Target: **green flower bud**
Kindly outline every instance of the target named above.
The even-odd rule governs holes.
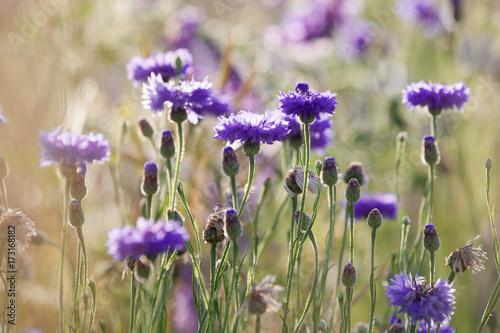
[[[431,166],[439,164],[440,158],[440,156],[437,144],[434,137],[432,136],[425,136],[422,143],[422,161],[423,163]]]
[[[171,131],[170,130],[166,130],[162,132],[162,134],[160,148],[160,152],[162,156],[166,159],[168,159],[172,158],[175,154],[175,148],[174,139]]]
[[[78,228],[82,227],[85,221],[85,216],[82,208],[80,202],[79,202],[75,200],[70,203],[69,208],[69,221],[70,225],[76,228]]]
[[[356,271],[354,265],[351,263],[347,263],[344,267],[342,273],[341,280],[343,285],[348,288],[351,288],[356,284],[357,280]]]
[[[149,122],[145,119],[141,119],[138,124],[139,124],[140,132],[141,130],[142,135],[148,138],[152,138],[153,134],[154,136],[154,131],[152,127]]]
[[[350,179],[346,189],[345,196],[346,199],[348,203],[353,204],[359,201],[361,194],[359,181],[355,178],[351,178],[353,179]]]
[[[324,161],[322,169],[320,175],[321,178],[323,183],[329,186],[333,186],[337,184],[341,175],[336,161],[334,157],[326,157]]]
[[[424,231],[423,244],[425,249],[430,252],[434,252],[438,250],[440,247],[440,240],[436,229],[434,225],[430,224],[428,224],[424,227]]]
[[[372,229],[376,229],[380,227],[382,225],[383,221],[383,217],[380,211],[376,208],[369,213],[369,214],[367,218],[367,223]]]
[[[225,174],[230,177],[234,177],[235,176],[239,173],[240,167],[239,163],[237,159],[236,154],[232,147],[227,146],[229,147],[224,147],[223,150],[222,168]]]
[[[239,220],[237,211],[232,208],[228,208],[225,213],[224,224],[226,238],[228,238],[234,241],[238,239],[242,234],[242,229],[241,224]]]
[[[259,142],[255,143],[247,142],[243,144],[243,149],[244,153],[248,156],[254,156],[260,153],[260,144]]]

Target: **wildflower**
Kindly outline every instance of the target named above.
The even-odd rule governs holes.
[[[150,161],[145,163],[143,177],[142,181],[141,188],[143,195],[148,196],[152,196],[157,192],[158,188],[158,165],[154,162]]]
[[[461,276],[465,270],[470,267],[474,275],[475,274],[485,268],[482,263],[483,259],[487,259],[486,254],[480,247],[476,248],[473,247],[473,242],[481,237],[479,235],[468,241],[466,245],[457,249],[449,255],[446,259],[446,264],[451,268],[454,273],[460,272]]]
[[[162,132],[160,151],[161,155],[166,159],[168,159],[172,158],[175,154],[175,148],[173,135],[171,130],[166,130]]]
[[[145,255],[150,258],[154,258],[161,253],[173,251],[184,251],[185,247],[184,243],[189,240],[189,236],[185,228],[181,226],[179,222],[172,220],[168,222],[161,220],[157,222],[151,219],[147,220],[142,216],[137,219],[136,227],[127,226],[120,228],[115,228],[108,232],[108,238],[106,245],[108,248],[108,254],[112,255],[114,261],[120,261],[129,258],[137,260],[141,255]]]
[[[226,210],[221,205],[217,204],[214,208],[212,213],[208,217],[207,222],[204,233],[204,238],[205,242],[212,244],[217,244],[221,242],[225,239],[224,226],[224,219]]]
[[[398,313],[403,313],[409,315],[412,324],[418,321],[423,321],[428,325],[438,324],[450,319],[454,308],[452,304],[455,302],[454,290],[444,279],[440,279],[432,286],[427,284],[424,278],[417,275],[413,279],[411,274],[402,273],[400,274],[395,274],[394,279],[389,280],[391,283],[385,287],[387,292],[385,295],[389,300],[391,305],[399,308]]]
[[[8,208],[0,217],[0,248],[5,246],[15,239],[19,248],[24,250],[28,245],[29,241],[36,236],[34,222],[28,218],[18,209]]]
[[[86,197],[87,193],[87,187],[85,183],[86,168],[86,164],[82,163],[77,169],[77,170],[76,174],[71,183],[70,188],[70,194],[72,198],[79,201],[80,202]]]
[[[320,175],[321,178],[323,183],[329,186],[333,186],[337,184],[341,175],[336,161],[334,157],[326,157],[324,161]]]
[[[342,273],[341,281],[344,286],[350,288],[352,288],[357,282],[357,277],[355,268],[353,264],[351,263],[347,263],[344,267]]]
[[[306,231],[309,226],[311,222],[311,218],[307,213],[303,212],[302,213],[302,218],[300,219],[300,210],[296,210],[298,211],[295,211],[294,216],[295,223],[299,223],[299,219],[300,221],[300,225],[299,226],[300,230],[305,231]]]
[[[39,142],[43,151],[38,155],[42,158],[39,163],[40,167],[45,167],[54,164],[61,164],[72,165],[86,163],[94,163],[92,162],[102,163],[108,160],[110,155],[110,146],[108,141],[104,139],[102,134],[91,133],[87,135],[83,135],[65,130],[62,130],[62,125],[48,132],[42,131],[40,137]]]
[[[170,117],[172,121],[181,122],[187,118],[192,124],[197,124],[199,119],[203,119],[207,115],[219,116],[229,112],[227,103],[222,102],[212,94],[212,84],[206,79],[200,82],[195,80],[187,81],[182,81],[178,84],[170,81],[165,83],[160,75],[151,74],[147,82],[143,86],[143,107],[154,112],[163,112],[166,106],[171,110]],[[180,117],[175,113],[186,113],[185,117],[178,120],[174,116]]]
[[[456,108],[463,112],[463,106],[468,100],[470,93],[470,89],[462,82],[458,82],[452,85],[445,85],[443,84],[420,81],[406,86],[403,91],[402,103],[407,105],[410,110],[413,110],[416,106],[424,107],[428,107],[429,112],[434,116],[440,114],[442,110]]]
[[[242,306],[241,311],[246,308],[249,314],[254,315],[261,315],[268,311],[273,311],[277,312],[281,307],[279,292],[283,291],[282,287],[274,284],[276,277],[272,275],[268,275],[257,285],[252,285],[248,299],[245,302]]]
[[[437,231],[434,225],[430,224],[426,224],[424,228],[423,233],[424,233],[423,240],[423,244],[425,249],[430,252],[434,252],[438,250],[439,249],[441,244],[440,241]]]
[[[69,224],[74,227],[77,228],[81,228],[83,225],[85,221],[85,216],[83,210],[79,201],[75,200],[70,202],[69,207]]]
[[[160,76],[166,82],[180,74],[180,78],[183,79],[190,73],[192,64],[192,56],[188,50],[184,49],[179,49],[175,51],[169,51],[165,53],[157,53],[145,58],[138,56],[134,56],[126,66],[128,79],[136,85],[142,82],[146,82],[152,73]],[[180,59],[180,66],[177,68],[178,59]]]
[[[150,138],[152,138],[154,134],[154,130],[149,122],[145,119],[141,119],[138,124],[141,132],[144,137],[152,139]]]
[[[231,143],[237,140],[241,141],[244,146],[253,145],[258,145],[260,148],[260,143],[272,144],[273,142],[283,140],[289,132],[288,123],[282,119],[278,113],[273,113],[257,114],[250,111],[242,111],[237,114],[232,114],[228,117],[219,117],[219,123],[213,128],[217,133],[214,138],[223,140],[227,140]]]
[[[224,233],[226,238],[235,241],[241,236],[243,231],[242,230],[241,224],[239,220],[237,211],[232,208],[230,208],[225,211],[224,222]]]
[[[222,152],[223,156],[222,161],[222,168],[225,174],[230,177],[233,177],[237,175],[240,169],[240,167],[236,154],[233,149],[232,147],[228,146],[224,147]]]
[[[327,115],[323,115],[310,124],[310,146],[312,150],[316,150],[317,152],[321,152],[328,146],[332,144],[334,133],[332,129],[333,120]],[[286,139],[290,141],[291,145],[294,149],[298,149],[303,143],[302,132],[299,120],[294,116],[285,116],[284,119],[288,122],[290,131],[286,138]]]
[[[289,91],[288,94],[281,92],[281,96],[277,96],[277,99],[280,103],[278,107],[282,110],[283,113],[289,116],[297,116],[304,123],[311,123],[323,114],[327,114],[332,115],[335,111],[337,103],[336,98],[337,94],[327,91],[322,93],[309,89],[309,85],[306,83],[298,83],[296,86],[295,91]]]
[[[442,30],[443,26],[439,9],[439,4],[434,0],[402,0],[396,3],[396,12],[402,21],[419,26],[425,37],[430,38],[434,37]]]
[[[432,166],[439,164],[440,160],[440,155],[437,143],[434,137],[432,136],[425,136],[422,142],[422,148],[421,157],[422,163]]]
[[[370,212],[374,209],[378,209],[385,218],[390,219],[397,219],[397,214],[396,195],[392,193],[364,193],[361,196],[359,201],[354,204],[354,217],[357,219],[363,219],[367,218]]]
[[[346,199],[348,203],[353,204],[359,201],[361,196],[360,185],[356,178],[352,178],[349,182],[346,189],[345,196]]]
[[[383,221],[383,216],[380,211],[376,208],[374,208],[369,214],[367,218],[367,223],[370,228],[375,229],[379,228],[382,225]]]
[[[304,178],[304,170],[302,166],[298,165],[289,170],[284,185],[285,189],[290,195],[294,196],[303,192]],[[308,169],[308,175],[309,179],[308,180],[307,189],[314,194],[316,194],[318,190],[318,183],[319,179],[314,173],[312,169]]]

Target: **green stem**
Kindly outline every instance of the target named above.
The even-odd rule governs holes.
[[[131,279],[130,277],[131,285],[130,308],[129,323],[129,333],[133,332],[135,317],[135,304],[137,289],[135,284],[133,272],[131,272]]]
[[[376,289],[374,281],[374,272],[375,268],[374,263],[375,248],[376,238],[376,228],[372,228],[372,240],[371,263],[370,286],[370,301],[371,299],[370,307],[369,328],[368,333],[371,333],[373,330],[374,317],[376,301]]]
[[[61,249],[60,264],[59,287],[59,296],[60,316],[59,320],[60,332],[64,332],[64,277],[64,262],[66,243],[67,235],[67,231],[69,207],[69,201],[70,181],[67,179],[65,179],[64,202],[64,214],[62,218],[62,240]]]
[[[430,191],[429,206],[427,218],[427,224],[430,224],[432,220],[433,209],[434,193],[434,167],[435,166],[431,165],[429,167],[429,175]]]
[[[311,241],[313,248],[315,256],[315,268],[313,281],[308,299],[307,299],[305,307],[299,320],[295,328],[295,333],[299,331],[304,320],[315,296],[319,273],[319,257],[318,253],[317,244],[314,234],[310,231],[309,233],[309,237]]]
[[[70,318],[69,317],[69,322],[71,322],[73,317],[78,318],[76,315],[78,300],[78,294],[80,282],[81,272],[81,250],[82,246],[80,241],[78,242],[77,257],[76,263],[75,280],[74,287],[72,312]]]
[[[405,223],[401,223],[401,220],[399,220],[402,226],[401,231],[401,241],[399,255],[399,269],[401,273],[403,270],[403,260],[405,259],[406,255],[407,236],[408,234],[408,225]]]
[[[175,171],[175,175],[172,184],[171,188],[172,190],[171,192],[172,194],[170,207],[172,212],[175,210],[175,203],[177,184],[179,176],[180,168],[184,150],[183,143],[183,132],[182,123],[177,123],[178,135],[178,145],[179,149],[177,154]]]
[[[430,278],[431,286],[435,285],[434,284],[435,276],[435,251],[430,251]]]
[[[210,331],[213,332],[215,331],[216,320],[215,303],[214,301],[215,293],[216,267],[217,255],[216,256],[217,250],[217,244],[213,243],[211,244],[210,259],[210,287],[210,301],[211,305],[209,309],[207,309],[209,312],[209,316],[210,320],[209,323]]]
[[[6,180],[2,179],[2,187],[1,185],[2,194],[4,205],[4,210],[7,211],[8,207],[9,209],[8,202],[7,193],[5,181]]]
[[[305,148],[305,161],[303,169],[304,169],[304,181],[302,189],[302,196],[301,201],[300,212],[297,225],[300,226],[302,221],[303,215],[305,209],[305,205],[307,193],[309,175],[310,145],[310,137],[309,124],[303,124],[305,142],[304,140]]]
[[[239,273],[238,260],[238,251],[239,253],[238,243],[237,239],[232,240],[233,244],[233,270],[232,281],[230,289],[230,293],[233,292],[235,293],[235,319],[233,325],[233,332],[237,332],[237,329],[240,316],[238,316],[239,302],[239,298],[238,277]],[[229,297],[228,303],[230,303],[231,297]],[[226,311],[226,316],[228,316],[227,313]]]
[[[436,143],[437,141],[437,131],[436,120],[436,116],[432,116],[431,119],[431,134],[435,139]]]
[[[246,202],[248,198],[251,187],[253,180],[255,169],[255,156],[253,155],[248,155],[249,161],[249,170],[248,181],[246,187],[245,193],[240,207],[238,213],[238,217],[240,218],[243,212]]]
[[[486,168],[486,195],[487,207],[490,221],[494,238],[493,247],[493,251],[497,268],[497,270],[500,275],[500,263],[498,255],[499,245],[498,237],[495,226],[494,219],[494,212],[491,206],[490,197],[490,171],[491,169]]]
[[[259,315],[257,315],[256,318],[255,333],[260,333],[261,325],[261,316]]]
[[[345,218],[344,229],[341,247],[339,256],[338,265],[337,264],[338,269],[337,280],[334,297],[337,297],[339,290],[340,286],[340,282],[342,270],[343,257],[345,249],[345,245],[347,237],[348,219],[348,211],[346,208],[345,213]],[[336,306],[337,302],[333,302],[333,306],[332,313],[330,317],[330,327],[332,327],[333,323],[333,319],[335,314]]]
[[[354,264],[354,260],[353,262],[354,256],[354,233],[353,229],[354,225],[354,204],[350,203],[348,203],[347,206],[348,212],[349,210],[350,220],[350,263],[353,264]]]
[[[490,316],[493,309],[497,302],[500,295],[500,279],[498,279],[495,285],[492,293],[489,299],[483,314],[477,333],[480,333]]]
[[[353,287],[346,287],[346,307],[345,311],[346,315],[346,328],[345,332],[348,333],[352,332],[351,331],[351,309],[353,294]]]
[[[235,176],[231,176],[231,188],[232,192],[233,206],[236,211],[238,211],[238,206],[237,191],[236,180]]]

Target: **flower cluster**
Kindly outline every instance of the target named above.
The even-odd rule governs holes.
[[[187,118],[191,123],[196,124],[199,119],[203,119],[207,115],[219,116],[229,112],[228,104],[220,100],[212,94],[212,84],[206,80],[200,81],[182,81],[178,84],[171,82],[165,83],[160,74],[156,75],[152,74],[148,79],[148,83],[143,85],[143,106],[148,109],[154,112],[162,112],[166,106],[174,111],[180,109],[187,111]]]
[[[190,72],[192,64],[192,56],[188,50],[184,49],[177,49],[179,50],[162,53],[153,54],[146,58],[138,56],[134,56],[126,66],[128,79],[136,85],[142,82],[146,82],[152,73],[156,75],[160,75],[165,82],[179,74],[181,79],[184,79]]]
[[[277,100],[281,103],[277,106],[283,111],[283,113],[289,116],[297,116],[303,123],[310,123],[319,118],[323,114],[333,114],[335,111],[337,103],[336,98],[337,94],[327,91],[322,93],[309,89],[309,85],[306,83],[298,83],[295,90],[287,93],[281,92],[281,96],[277,96]]]
[[[243,144],[248,143],[264,143],[271,144],[276,141],[280,141],[284,139],[289,132],[288,123],[283,119],[279,113],[273,113],[257,114],[250,111],[246,111],[242,110],[236,114],[232,114],[228,117],[219,117],[219,122],[214,128],[217,133],[214,138],[223,140],[227,140],[232,143],[237,140],[241,141]]]
[[[67,165],[98,162],[96,163],[102,163],[109,159],[110,153],[110,146],[108,141],[104,139],[103,135],[92,133],[84,135],[64,130],[60,126],[48,132],[42,131],[39,140],[42,150],[40,154],[41,159],[39,163],[42,168],[54,164],[66,163]]]
[[[427,107],[431,113],[436,112],[439,114],[442,110],[456,108],[463,112],[463,106],[468,100],[470,93],[470,89],[462,82],[458,82],[452,85],[447,85],[436,83],[430,83],[423,81],[416,83],[412,83],[403,90],[403,94],[402,103],[407,105],[410,110],[413,110],[416,106]]]
[[[400,274],[395,274],[395,278],[390,280],[391,284],[385,286],[386,293],[391,305],[399,308],[399,313],[403,313],[409,316],[412,323],[419,321],[423,321],[428,325],[438,324],[450,319],[454,309],[453,305],[455,298],[453,294],[455,290],[444,279],[440,279],[432,286],[427,284],[424,278],[417,275],[413,279],[411,274],[402,273]]]
[[[181,251],[185,250],[185,242],[189,240],[189,236],[185,228],[181,226],[179,222],[171,220],[170,222],[160,221],[156,222],[151,219],[147,220],[143,217],[139,217],[136,224],[135,228],[128,226],[121,228],[115,228],[108,232],[108,238],[106,245],[108,248],[108,252],[116,262],[129,258],[136,259],[143,255],[154,258],[161,253],[174,250]]]

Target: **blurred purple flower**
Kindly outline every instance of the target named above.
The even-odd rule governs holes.
[[[281,96],[277,96],[277,100],[281,103],[278,106],[282,111],[285,114],[289,116],[297,116],[302,122],[306,121],[310,124],[314,119],[318,119],[322,114],[334,114],[337,103],[336,98],[337,94],[327,91],[322,93],[314,90],[310,90],[308,83],[298,83],[296,87],[295,91],[289,91],[288,94],[281,92]]]
[[[396,12],[403,22],[408,22],[411,24],[417,25],[422,31],[425,37],[432,38],[436,36],[442,29],[442,21],[441,21],[439,5],[436,0],[400,0],[396,5]]]
[[[164,83],[160,74],[156,75],[152,74],[147,83],[143,85],[143,107],[154,112],[162,112],[165,105],[173,110],[180,108],[185,109],[188,115],[188,119],[191,123],[195,124],[206,115],[220,116],[229,112],[228,104],[221,101],[212,94],[212,84],[206,79],[200,82],[195,80],[187,81],[182,81],[178,84],[171,82]]]
[[[39,163],[40,167],[45,167],[50,165],[64,162],[68,165],[72,164],[93,163],[93,162],[102,163],[108,160],[110,155],[110,147],[109,143],[102,134],[90,133],[86,135],[70,132],[66,130],[62,130],[62,125],[48,132],[42,131],[40,136],[39,143],[43,151],[38,155],[42,158]]]
[[[424,81],[421,81],[416,83],[412,83],[404,88],[402,92],[402,103],[407,105],[410,110],[412,110],[418,106],[423,107],[427,106],[430,111],[440,111],[444,109],[451,109],[456,108],[463,112],[463,106],[468,100],[470,94],[470,90],[462,81],[451,85],[447,85],[436,83],[428,83]]]
[[[289,131],[287,123],[278,112],[273,113],[257,114],[250,111],[246,111],[242,110],[236,114],[231,114],[228,118],[224,117],[219,117],[219,123],[214,128],[217,133],[214,138],[223,140],[227,140],[232,143],[238,139],[243,143],[264,143],[271,144],[275,141],[280,141],[285,138]]]
[[[442,333],[455,333],[455,330],[451,327],[449,326],[449,322],[450,321],[446,320],[441,323],[441,324],[439,332]],[[389,319],[389,327],[394,324],[398,323],[404,325],[402,326],[406,326],[406,325],[405,321],[398,318],[397,314],[394,311],[393,314]],[[428,331],[428,325],[423,321],[421,321],[417,329],[417,333],[427,333]],[[435,333],[437,325],[431,325],[431,333]]]
[[[193,6],[186,6],[177,12],[172,22],[169,23],[169,28],[166,32],[167,42],[174,49],[183,48],[189,49],[192,41],[196,36],[198,26],[202,23],[205,18],[205,14],[200,8]]]
[[[339,30],[337,42],[339,45],[339,49],[342,56],[347,59],[357,59],[363,56],[373,40],[373,32],[371,23],[367,21],[357,20],[358,21],[353,21],[346,24]]]
[[[360,200],[354,204],[354,217],[357,219],[366,219],[371,211],[376,208],[381,212],[384,219],[397,219],[397,199],[395,193],[373,193],[375,194],[362,193]]]
[[[417,275],[413,279],[411,274],[402,273],[400,274],[395,274],[394,279],[390,280],[390,284],[384,286],[387,292],[385,295],[389,300],[391,305],[399,308],[398,313],[403,313],[409,315],[412,323],[419,321],[425,322],[428,325],[434,325],[450,320],[454,308],[452,304],[455,303],[454,289],[443,278],[438,280],[433,286],[427,284],[424,278]]]
[[[135,228],[128,226],[113,229],[108,232],[108,238],[106,245],[108,248],[108,252],[116,262],[129,258],[138,259],[141,255],[145,255],[151,258],[155,258],[158,254],[173,250],[181,251],[185,250],[185,242],[189,240],[189,236],[185,228],[181,226],[179,222],[172,220],[168,222],[160,221],[156,222],[150,219],[148,220],[141,216],[137,220]]]
[[[165,82],[177,76],[176,62],[179,58],[181,63],[180,72],[181,79],[185,79],[188,74],[190,74],[192,63],[193,62],[191,53],[185,49],[179,49],[175,51],[169,51],[165,53],[159,53],[150,55],[147,59],[139,56],[134,56],[126,66],[128,79],[133,82],[136,86],[142,82],[146,82],[152,73],[156,75],[160,75]]]
[[[333,121],[329,116],[324,115],[310,124],[310,139],[311,149],[315,150],[318,152],[322,153],[326,147],[332,144],[334,133],[332,129]],[[290,140],[293,143],[298,143],[298,145],[302,145],[303,143],[301,127],[300,123],[297,117],[291,116],[285,116],[284,120],[288,121],[290,131],[286,138]]]

